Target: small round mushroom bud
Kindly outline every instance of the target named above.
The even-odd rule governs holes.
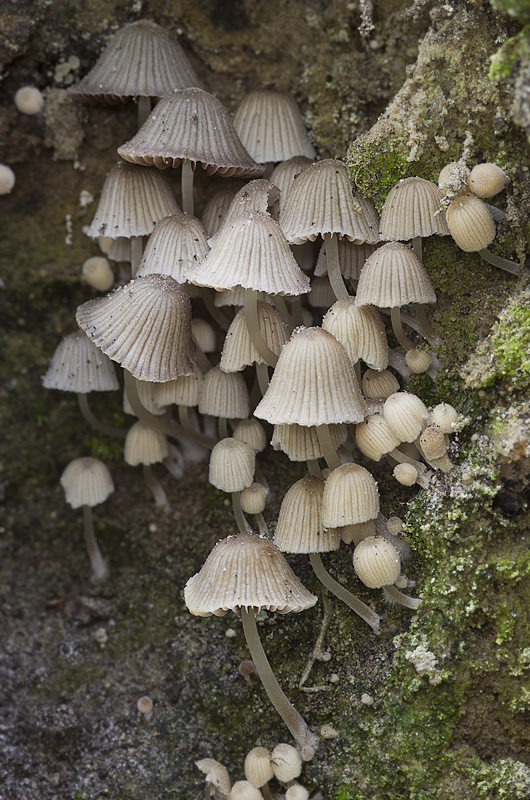
[[[492,197],[500,192],[505,188],[509,181],[508,177],[504,171],[497,165],[493,163],[482,163],[475,166],[471,171],[469,179],[469,190],[482,199]]]
[[[393,473],[395,479],[401,484],[407,486],[411,486],[415,484],[419,474],[417,469],[412,464],[406,463],[396,464]]]
[[[264,450],[267,445],[267,436],[264,428],[258,420],[253,417],[249,419],[239,421],[233,430],[233,438],[246,443],[255,451],[260,452]]]
[[[393,535],[398,536],[401,532],[403,528],[403,523],[401,519],[397,516],[393,516],[387,519],[386,525],[388,532]]]
[[[458,420],[459,415],[454,407],[447,403],[440,403],[431,411],[430,423],[440,428],[444,434],[449,434],[454,432],[454,427]]]
[[[143,696],[138,699],[137,704],[137,709],[141,715],[142,714],[146,721],[150,720],[153,714],[153,703],[152,699],[148,696]]]
[[[407,365],[412,372],[416,374],[419,374],[427,371],[431,365],[432,361],[432,357],[427,351],[414,348],[407,351],[405,355],[405,360]]]
[[[29,115],[36,115],[43,109],[44,103],[44,99],[42,94],[38,88],[31,86],[23,86],[16,92],[14,100],[16,108],[22,113]]]
[[[0,195],[9,194],[12,190],[15,184],[15,175],[13,171],[9,166],[4,164],[0,164]]]
[[[285,795],[285,800],[308,800],[309,796],[309,792],[306,788],[299,784],[295,783],[288,788]]]
[[[260,790],[254,786],[249,781],[243,780],[245,781],[237,781],[233,786],[230,793],[230,800],[263,800],[263,796]]]
[[[379,588],[383,586],[392,585],[398,577],[401,569],[401,562],[399,553],[388,540],[380,536],[372,536],[362,541],[356,546],[353,557],[353,564],[356,574],[363,583],[370,588]]]
[[[271,753],[266,747],[255,747],[246,756],[244,764],[244,770],[246,779],[256,788],[260,788],[274,777],[274,772],[271,763]]]
[[[238,668],[240,673],[246,681],[248,683],[252,685],[257,685],[261,683],[261,681],[253,661],[249,660],[243,660],[240,664]]]
[[[422,453],[426,460],[430,463],[436,459],[442,458],[447,453],[447,445],[444,434],[441,429],[435,426],[428,426],[422,433],[419,439],[419,443]]]
[[[395,434],[399,437],[402,442],[413,442],[420,434],[426,423],[429,416],[429,412],[419,397],[414,394],[407,392],[396,392],[385,401],[384,408],[384,417]]]
[[[81,276],[83,280],[98,291],[108,291],[112,286],[114,282],[114,275],[107,258],[99,256],[94,256],[85,260],[81,269]]]
[[[361,385],[362,390],[366,398],[385,398],[398,391],[400,387],[397,378],[388,370],[377,371],[369,368],[363,375]]]
[[[300,776],[302,768],[302,760],[296,748],[291,745],[284,743],[280,743],[273,749],[271,757],[271,764],[276,778],[281,782],[286,783]]]
[[[262,513],[265,507],[265,502],[267,494],[267,490],[266,487],[259,483],[255,482],[241,492],[241,505],[244,512],[250,514],[258,514]]]

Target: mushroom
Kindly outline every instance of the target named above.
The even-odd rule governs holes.
[[[152,472],[151,464],[162,462],[168,455],[168,445],[165,435],[159,431],[153,429],[139,420],[130,428],[125,441],[124,457],[127,464],[134,466],[142,464],[144,479],[152,493],[156,506],[163,508],[166,514],[169,510],[169,505],[165,491]]]
[[[213,448],[210,458],[209,473],[209,482],[220,490],[231,493],[234,515],[240,532],[249,531],[249,526],[243,514],[241,503],[241,492],[253,483],[255,467],[255,451],[243,442],[231,437],[227,437],[218,442]]]
[[[385,538],[381,536],[373,536],[365,539],[358,544],[354,550],[353,561],[354,568],[360,580],[370,588],[383,588],[394,601],[414,611],[421,603],[420,599],[412,598],[400,592],[394,585],[399,576],[401,569],[401,561],[399,553],[393,545]]]
[[[381,238],[387,241],[412,241],[414,251],[418,257],[422,259],[422,238],[436,234],[440,236],[449,235],[445,214],[441,207],[443,195],[440,189],[432,182],[419,177],[410,177],[402,180],[391,189],[384,203],[381,214]]]

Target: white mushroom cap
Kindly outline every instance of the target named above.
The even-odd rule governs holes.
[[[214,447],[210,456],[209,475],[209,482],[218,488],[226,492],[240,492],[252,484],[254,478],[255,460],[255,452],[246,444],[231,437],[227,437],[218,442]]]
[[[353,365],[361,359],[370,367],[377,370],[384,370],[388,365],[388,345],[384,323],[376,310],[367,306],[357,306],[354,297],[346,297],[339,300],[328,310],[322,322],[322,327],[330,332],[344,347]]]
[[[31,86],[24,86],[17,90],[14,100],[16,108],[22,113],[29,115],[36,115],[44,108],[44,99],[42,93],[37,87]]]
[[[375,519],[379,512],[379,495],[376,483],[370,472],[362,466],[352,463],[346,463],[332,470],[326,481],[322,499],[322,521],[325,526],[334,528],[366,522]]]
[[[246,321],[245,310],[241,309],[236,315],[231,323],[226,335],[220,362],[220,367],[223,372],[240,372],[248,365],[266,363],[253,345]],[[267,346],[277,357],[289,336],[289,329],[279,313],[272,305],[257,301],[257,316],[261,335]]]
[[[205,373],[200,389],[198,409],[201,414],[233,419],[246,419],[249,414],[249,395],[244,379],[240,373],[225,373],[217,366]]]
[[[261,484],[254,481],[251,485],[243,489],[241,493],[241,507],[244,512],[250,514],[258,514],[262,513],[265,507],[266,499],[268,492],[267,488]]]
[[[250,446],[255,451],[260,452],[264,450],[267,445],[267,438],[265,430],[261,423],[253,417],[247,420],[242,420],[234,427],[233,432],[234,438],[244,442]]]
[[[196,766],[204,773],[207,786],[209,785],[220,792],[221,796],[228,799],[230,794],[231,787],[229,774],[225,766],[215,760],[210,758],[206,758],[195,762]]]
[[[44,388],[75,392],[83,394],[93,391],[111,391],[119,389],[119,385],[112,362],[88,337],[84,331],[77,331],[68,335],[60,342],[53,355],[48,369],[42,380]]]
[[[377,371],[369,368],[364,374],[361,381],[361,388],[366,398],[385,398],[399,390],[399,383],[395,375],[388,370]]]
[[[474,195],[469,194],[459,196],[452,201],[447,210],[447,219],[450,232],[456,244],[466,252],[475,252],[487,248],[495,236],[495,225],[489,209],[484,202]]]
[[[277,547],[284,552],[297,553],[308,553],[327,552],[338,549],[340,542],[340,533],[331,527],[325,528],[321,512],[324,483],[322,479],[311,476],[306,476],[291,486],[282,501],[277,525],[274,537],[274,541]]]
[[[374,461],[378,461],[385,455],[397,447],[402,441],[395,433],[388,423],[384,416],[377,414],[372,414],[356,426],[356,441],[359,448],[363,454]]]
[[[112,478],[106,465],[98,459],[90,457],[76,458],[68,464],[61,476],[60,482],[66,496],[66,500],[74,509],[85,505],[94,506],[104,502],[114,490]]]
[[[413,394],[408,392],[397,392],[388,397],[384,405],[384,416],[389,425],[402,442],[412,442],[418,437],[425,426],[429,417],[428,410],[420,398]]]
[[[409,463],[401,463],[394,466],[393,475],[400,484],[407,486],[412,486],[415,484],[418,477],[418,471],[415,466]]]
[[[432,411],[430,418],[430,424],[435,425],[441,429],[444,433],[449,434],[454,432],[454,427],[459,418],[459,414],[454,407],[447,403],[438,404]]]
[[[230,800],[263,800],[263,796],[260,790],[254,786],[247,780],[241,780],[234,783],[230,793]]]
[[[14,187],[15,183],[15,174],[9,166],[4,164],[0,164],[0,195],[4,195],[10,193]]]
[[[271,753],[266,747],[256,747],[249,751],[245,759],[244,766],[245,778],[256,787],[259,788],[269,781],[275,776],[271,764]]]
[[[419,177],[411,177],[402,180],[391,189],[385,201],[381,215],[381,237],[388,241],[408,241],[416,237],[427,237],[434,234],[441,235],[449,235],[444,211],[440,211],[442,196],[442,191],[432,182]]]
[[[205,257],[209,249],[206,232],[201,222],[195,217],[180,211],[157,222],[148,240],[143,256],[136,273],[136,277],[155,273],[169,275],[180,283],[185,283],[188,271],[201,262]]]
[[[426,269],[420,259],[407,245],[397,242],[390,242],[376,250],[366,261],[361,273],[357,290],[356,301],[358,305],[373,305],[383,308],[400,307],[409,303],[427,304],[436,302],[436,296]]]
[[[281,782],[286,783],[300,776],[302,765],[302,760],[296,748],[286,743],[279,743],[273,750],[271,756],[271,762],[276,778]]]
[[[509,182],[508,177],[501,167],[493,163],[482,163],[475,166],[471,171],[469,178],[469,190],[482,199],[492,197],[503,190]]]
[[[354,568],[361,581],[371,589],[394,584],[400,573],[401,566],[399,553],[388,540],[380,536],[373,536],[365,539],[356,546],[353,557]]]
[[[81,270],[81,276],[83,280],[98,291],[108,291],[112,286],[114,282],[114,274],[106,257],[99,256],[95,256],[87,259],[83,262]]]
[[[125,441],[124,459],[126,463],[132,466],[136,466],[140,464],[147,465],[163,461],[168,455],[168,444],[166,436],[162,433],[149,427],[139,420],[128,431]]]

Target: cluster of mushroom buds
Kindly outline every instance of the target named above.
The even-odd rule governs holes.
[[[232,786],[228,770],[219,762],[209,757],[196,762],[196,766],[205,774],[205,798],[216,800],[309,800],[309,791],[296,781],[302,771],[302,761],[297,750],[287,743],[279,743],[271,752],[265,747],[255,747],[247,754],[244,764],[245,780],[236,781]],[[269,784],[274,779],[284,786],[280,795],[275,789],[274,794]]]

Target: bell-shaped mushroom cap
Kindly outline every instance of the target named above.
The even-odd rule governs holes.
[[[244,442],[257,452],[263,451],[267,444],[267,439],[265,430],[259,421],[253,417],[247,420],[242,420],[233,428],[233,437]]]
[[[412,463],[399,463],[394,467],[393,474],[394,478],[401,484],[407,486],[413,486],[416,482],[419,474],[417,469]]]
[[[152,414],[162,416],[166,410],[164,406],[159,400],[156,390],[157,386],[163,386],[166,384],[159,384],[146,381],[137,381],[136,386],[139,399],[144,408]],[[130,404],[125,387],[123,393],[123,409],[124,413],[132,416],[136,416],[135,412]]]
[[[169,275],[180,283],[184,283],[189,270],[200,263],[206,255],[209,249],[205,231],[200,221],[191,215],[182,212],[167,217],[157,223],[149,239],[135,277],[141,277],[148,274],[160,274]]]
[[[229,224],[240,215],[246,212],[257,211],[270,214],[277,219],[277,212],[280,194],[279,189],[272,183],[268,180],[262,178],[251,181],[243,186],[234,197],[230,205],[222,222],[222,227]],[[214,245],[215,237],[210,241],[210,245]]]
[[[486,204],[476,196],[470,194],[459,196],[452,201],[447,210],[447,221],[451,235],[458,246],[466,252],[475,252],[487,248],[495,236],[495,225],[490,212]]]
[[[154,388],[154,396],[159,407],[169,406],[173,404],[186,407],[194,407],[198,405],[200,389],[203,377],[203,373],[199,366],[195,365],[193,373],[187,376],[181,376],[173,380],[162,383],[156,383],[152,384]],[[140,381],[138,388],[143,384]]]
[[[501,167],[493,163],[482,163],[475,166],[471,171],[469,178],[469,190],[480,198],[488,198],[492,197],[503,190],[509,182],[508,177]]]
[[[271,443],[275,450],[281,450],[288,456],[291,461],[301,461],[314,460],[324,456],[317,432],[315,427],[307,427],[295,424],[276,424],[274,428]],[[348,433],[346,426],[341,424],[334,424],[328,426],[333,446],[336,450],[347,439]]]
[[[111,360],[103,353],[96,346],[83,331],[77,331],[63,338],[53,355],[48,369],[42,380],[43,386],[48,389],[56,389],[84,394],[93,391],[110,391],[117,390],[119,386]]]
[[[432,411],[430,417],[430,424],[435,425],[441,429],[443,433],[448,434],[453,433],[457,422],[459,418],[459,414],[453,406],[447,403],[440,403]]]
[[[240,287],[252,289],[270,294],[291,295],[296,296],[310,291],[310,280],[300,269],[279,226],[269,214],[258,211],[246,211],[220,230],[210,251],[200,265],[189,272],[188,280],[196,285],[211,287],[218,291]]]
[[[166,29],[148,20],[139,20],[123,27],[115,34],[91,71],[77,85],[70,88],[68,92],[81,99],[103,100],[109,103],[125,102],[131,98],[144,97],[162,97],[179,88],[202,85],[191,66],[180,44]]]
[[[226,372],[237,372],[254,363],[261,364],[266,362],[257,351],[252,343],[246,321],[244,308],[236,314],[226,334],[220,362],[220,369]],[[257,315],[261,334],[268,348],[278,356],[289,335],[289,330],[278,311],[269,303],[257,302]]]
[[[444,212],[440,210],[443,195],[439,188],[432,182],[419,177],[411,177],[402,180],[391,189],[386,199],[382,209],[380,226],[381,238],[387,241],[408,241],[416,237],[427,237],[434,234],[441,235],[449,234]]]
[[[225,800],[229,799],[231,785],[228,770],[219,762],[210,758],[205,758],[194,763],[205,774],[205,778],[207,790],[213,798],[221,797]]]
[[[324,526],[337,528],[342,526],[362,523],[376,518],[379,512],[379,495],[376,483],[370,472],[362,466],[352,463],[345,463],[332,471],[326,481],[322,501],[322,518]]]
[[[271,174],[270,179],[273,184],[280,190],[280,198],[279,202],[280,212],[282,211],[289,191],[293,182],[301,171],[307,166],[312,163],[313,159],[305,156],[296,156],[284,161],[277,165]]]
[[[324,488],[324,480],[311,476],[306,476],[291,486],[282,501],[277,525],[274,537],[274,541],[277,547],[284,552],[299,553],[310,553],[327,552],[338,549],[340,542],[340,532],[332,528],[326,528],[322,520],[321,507]]]
[[[360,275],[356,298],[357,305],[372,305],[383,308],[401,306],[411,303],[423,304],[436,302],[436,296],[427,272],[421,260],[406,244],[391,242],[377,249],[366,261]]]
[[[209,467],[209,482],[217,488],[227,492],[239,492],[252,484],[254,478],[255,460],[255,451],[243,442],[229,437],[218,442],[212,450]]]
[[[68,464],[61,476],[60,482],[66,496],[66,500],[74,509],[85,505],[94,506],[104,502],[114,490],[112,478],[106,465],[98,459],[90,457],[76,458]]]
[[[262,792],[247,780],[241,780],[235,782],[231,790],[230,796],[230,800],[263,800],[263,796]]]
[[[287,783],[298,777],[301,773],[302,769],[302,760],[297,750],[291,745],[284,743],[279,743],[273,750],[271,756],[271,762],[275,776],[281,783]]]
[[[447,444],[445,436],[442,430],[438,427],[432,425],[425,428],[422,432],[419,438],[419,446],[424,457],[428,462],[432,462],[437,459],[441,458],[446,455],[447,449]]]
[[[429,416],[428,410],[420,398],[413,394],[408,392],[395,392],[386,399],[384,406],[384,417],[394,432],[401,440],[401,442],[413,442],[420,434],[423,429],[427,424]]]
[[[113,238],[150,235],[156,223],[165,217],[179,212],[179,208],[166,180],[161,174],[153,170],[147,170],[120,161],[107,175],[102,190],[96,213],[86,234],[93,239],[102,236]]]
[[[388,370],[377,371],[370,369],[364,373],[361,382],[361,388],[366,398],[385,398],[399,390],[399,383],[396,377]]]
[[[280,217],[280,224],[288,241],[292,244],[300,244],[308,240],[314,241],[318,235],[328,235],[333,234],[359,244],[364,242],[375,243],[379,241],[379,220],[372,204],[359,193],[352,197],[352,187],[345,163],[335,160],[329,159],[313,163],[301,171],[291,187]]]
[[[313,327],[296,331],[282,350],[268,389],[255,411],[255,416],[265,419],[273,424],[296,424],[308,426],[316,426],[327,424],[360,422],[366,414],[366,405],[361,393],[352,365],[342,345],[329,333],[321,328]]]
[[[396,448],[402,442],[394,432],[384,417],[378,414],[372,414],[363,422],[357,425],[356,430],[356,442],[362,453],[372,460],[379,461],[382,457]]]
[[[377,245],[365,243],[361,244],[354,243],[345,238],[338,241],[338,251],[340,270],[344,278],[354,280],[358,280],[363,266],[366,260],[376,249]],[[327,274],[326,240],[324,240],[319,252],[314,273],[316,278]]]
[[[150,275],[129,282],[105,297],[96,298],[85,303],[78,308],[76,319],[79,325],[101,350],[140,380],[163,382],[193,373],[195,361],[195,346],[191,338],[191,303],[184,289],[171,277],[162,275]]]
[[[199,573],[188,580],[184,590],[185,603],[192,614],[200,616],[223,615],[230,610],[237,613],[241,608],[257,610],[264,609],[281,613],[298,612],[311,608],[318,599],[308,592],[293,572],[284,557],[271,540],[249,532],[226,538],[216,544]]]
[[[234,197],[245,184],[243,180],[235,180],[229,181],[223,179],[220,186],[214,189],[209,196],[204,209],[202,217],[202,222],[206,230],[209,238],[214,236],[220,228],[222,224]]]
[[[353,557],[354,568],[361,581],[370,588],[379,588],[383,586],[392,585],[399,577],[401,566],[399,553],[388,540],[380,536],[372,536],[366,538],[356,546]]]
[[[224,373],[218,366],[209,370],[204,376],[200,391],[198,408],[200,413],[208,415],[230,419],[246,419],[249,415],[249,397],[245,382],[240,373]]]
[[[265,507],[268,491],[265,486],[257,482],[253,482],[252,484],[241,491],[241,507],[244,512],[250,514],[258,514],[262,513]]]
[[[164,434],[151,428],[139,420],[129,430],[125,440],[124,459],[127,464],[134,466],[141,464],[147,465],[163,461],[168,455],[168,442]]]
[[[260,163],[284,161],[295,156],[305,156],[314,160],[315,151],[309,140],[300,111],[294,98],[288,93],[275,90],[262,89],[252,92],[244,97],[234,115],[234,126],[244,146],[255,160]]]
[[[119,156],[130,162],[164,169],[171,166],[178,167],[185,160],[189,160],[195,167],[198,163],[209,174],[217,173],[227,176],[238,176],[259,177],[264,169],[254,161],[244,148],[235,131],[229,113],[220,101],[211,94],[199,88],[189,88],[173,92],[161,100],[135,136],[118,149]]]
[[[322,327],[333,335],[344,347],[352,363],[356,363],[361,359],[370,367],[377,370],[384,370],[388,365],[388,344],[384,325],[376,309],[356,305],[355,297],[346,297],[337,301],[328,311],[322,320]]]
[[[245,759],[244,766],[245,778],[256,787],[259,788],[269,781],[274,777],[274,772],[270,762],[271,760],[271,753],[266,747],[256,747],[249,751]]]
[[[131,239],[124,237],[118,237],[114,239],[110,237],[102,237],[112,242],[109,248],[107,255],[110,260],[116,262],[126,262],[130,264],[132,259],[131,252]]]

